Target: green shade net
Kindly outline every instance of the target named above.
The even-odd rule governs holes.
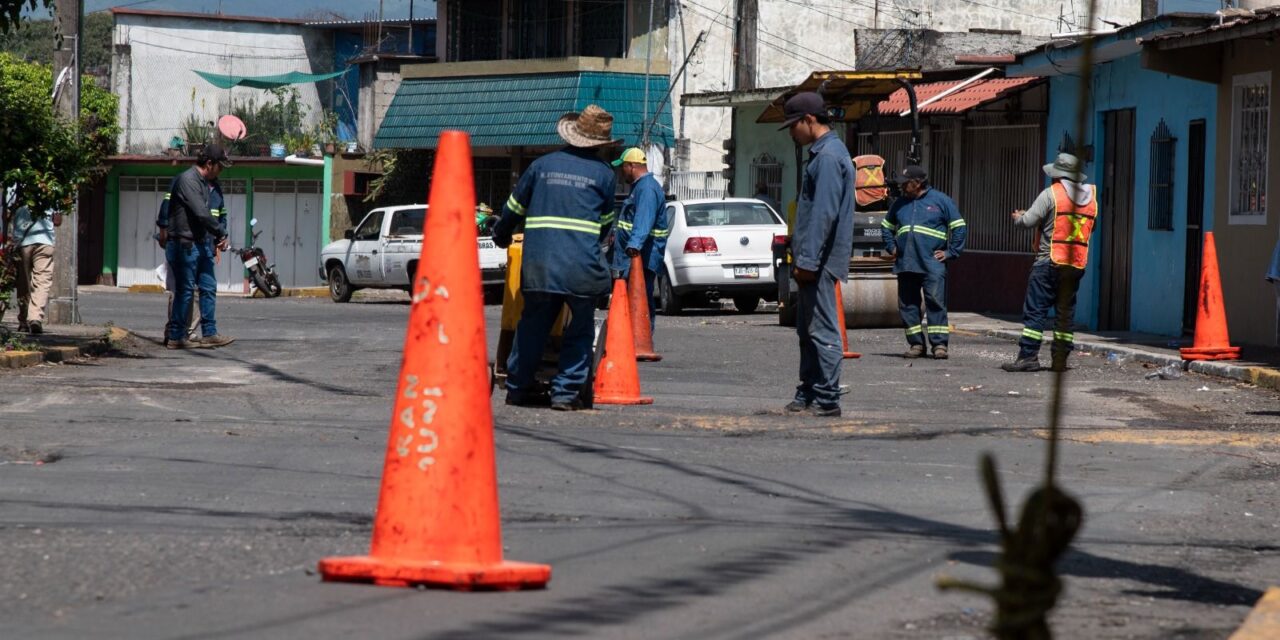
[[[241,76],[215,73],[192,70],[197,74],[218,88],[227,89],[237,86],[265,89],[270,89],[294,84],[313,83],[331,79],[343,75],[348,69],[324,74],[311,74],[299,72],[291,72],[283,74],[264,76]]]

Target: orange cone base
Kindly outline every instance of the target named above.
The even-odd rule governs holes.
[[[1193,348],[1181,348],[1181,355],[1184,360],[1234,360],[1239,359],[1241,350],[1239,347],[1219,347]]]
[[[648,352],[637,352],[636,356],[636,360],[642,362],[654,362],[661,361],[662,357],[660,354]]]
[[[487,565],[454,563],[410,561],[363,556],[325,558],[319,562],[319,570],[324,581],[370,583],[381,586],[407,587],[424,586],[464,591],[493,590],[509,591],[545,588],[550,578],[551,567],[546,565],[507,561]]]
[[[620,405],[646,405],[653,404],[653,398],[649,397],[637,396],[619,397],[604,395],[595,395],[593,398],[593,404]]]
[[[842,355],[844,359],[856,359],[861,358],[861,354],[857,352],[845,351]]]

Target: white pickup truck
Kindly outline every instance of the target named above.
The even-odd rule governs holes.
[[[354,291],[364,288],[399,289],[410,291],[412,279],[422,248],[423,229],[428,206],[422,204],[378,208],[369,212],[356,228],[347,230],[344,239],[325,245],[320,254],[320,275],[328,284],[332,301],[341,303],[349,301]],[[507,256],[505,250],[497,247],[490,236],[478,238],[480,270],[486,300],[500,299],[505,280]]]

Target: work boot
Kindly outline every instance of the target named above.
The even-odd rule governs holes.
[[[209,336],[205,336],[199,340],[199,344],[203,347],[208,348],[214,348],[228,345],[235,341],[234,337],[226,336],[219,334]]]
[[[935,346],[932,353],[934,359],[940,360],[944,360],[948,359],[948,348],[945,346]]]
[[[38,335],[43,333],[43,329],[41,321],[37,320],[33,320],[28,322],[28,330],[31,335]]]
[[[843,414],[839,405],[823,406],[818,404],[814,404],[809,409],[809,413],[816,417],[839,417]]]
[[[574,412],[586,409],[579,398],[575,398],[567,401],[552,401],[549,407],[553,410],[558,411]]]
[[[180,350],[187,349],[189,345],[185,340],[171,340],[166,338],[164,345],[166,349],[175,350]]]
[[[788,413],[801,413],[805,411],[809,408],[809,404],[796,400],[794,400],[784,407],[784,411]]]
[[[1011,363],[1006,363],[1001,365],[1002,369],[1007,372],[1032,372],[1039,371],[1041,367],[1037,356],[1030,356],[1024,358],[1020,357]]]
[[[504,404],[511,406],[532,407],[548,407],[552,404],[549,394],[543,391],[519,393],[508,391]]]
[[[910,359],[914,359],[922,357],[925,353],[925,347],[922,345],[912,345],[904,355],[905,358]]]

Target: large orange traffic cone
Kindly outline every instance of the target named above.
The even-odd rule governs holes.
[[[643,267],[641,263],[641,259],[638,255],[632,257],[628,285],[629,314],[632,320],[636,360],[641,361],[654,362],[662,360],[662,356],[654,351],[649,306],[651,301],[646,286]]]
[[[325,581],[369,582],[389,586],[429,585],[463,590],[541,588],[550,578],[550,566],[503,561],[492,417],[486,368],[486,345],[476,233],[469,138],[464,132],[446,131],[440,137],[427,217],[387,448],[369,556],[323,558],[318,568]]]
[[[626,283],[621,279],[616,279],[607,319],[605,353],[598,366],[593,387],[593,404],[606,404],[629,405],[652,404],[653,398],[641,396],[632,322],[630,315]]]
[[[841,282],[837,279],[835,283],[835,299],[838,318],[838,325],[842,340],[842,354],[844,359],[854,359],[862,357],[860,353],[850,351],[846,325],[846,318],[844,309]]]
[[[1231,360],[1240,358],[1240,348],[1230,346],[1215,244],[1214,235],[1211,231],[1205,233],[1198,310],[1193,347],[1180,349],[1184,360]]]

